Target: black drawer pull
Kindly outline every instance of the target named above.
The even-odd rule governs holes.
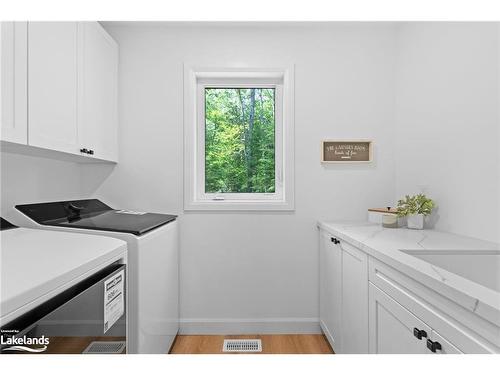
[[[80,151],[82,153],[89,154],[87,155],[92,155],[94,154],[94,150],[85,148],[81,148]]]
[[[424,330],[419,330],[419,329],[415,327],[413,330],[413,335],[420,340],[427,337],[427,332]]]
[[[441,344],[439,342],[430,340],[431,339],[427,339],[427,348],[434,353],[436,353],[437,350],[441,350],[442,348]]]

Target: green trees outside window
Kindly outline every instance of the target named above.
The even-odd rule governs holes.
[[[205,88],[205,193],[275,193],[275,88]]]

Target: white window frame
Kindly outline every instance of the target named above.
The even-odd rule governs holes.
[[[185,64],[184,69],[184,165],[185,169],[184,180],[184,210],[294,210],[294,72],[293,65],[282,68],[214,68],[198,67]],[[219,88],[275,88],[275,193],[205,193],[205,88]]]

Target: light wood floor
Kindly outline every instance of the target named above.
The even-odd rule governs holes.
[[[250,339],[262,339],[262,354],[332,354],[333,352],[325,337],[319,334],[294,334],[292,335],[229,335],[225,336],[219,335],[178,335],[171,350],[170,354],[230,354],[222,352],[222,348],[224,339],[239,339],[243,338]]]
[[[319,334],[297,334],[295,335],[184,335],[178,335],[170,351],[171,354],[239,354],[237,353],[223,353],[222,348],[224,339],[241,339],[245,338],[262,340],[262,352],[253,354],[334,354],[332,349],[324,336]],[[45,354],[57,353],[76,354],[80,353],[93,341],[123,341],[124,337],[50,337],[50,343]],[[12,352],[12,354],[26,354],[22,352]]]

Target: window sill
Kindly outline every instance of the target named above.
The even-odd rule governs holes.
[[[293,203],[284,201],[258,201],[254,200],[250,201],[233,200],[215,201],[210,201],[196,201],[185,204],[184,211],[294,211],[295,209]]]

